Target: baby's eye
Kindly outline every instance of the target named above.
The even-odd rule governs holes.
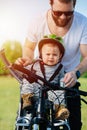
[[[57,54],[53,54],[53,56],[57,56]]]

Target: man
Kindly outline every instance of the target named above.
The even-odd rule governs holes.
[[[79,78],[87,69],[87,26],[87,18],[79,13],[75,12],[75,8],[76,0],[50,0],[51,8],[51,9],[47,11],[45,15],[40,17],[36,22],[35,20],[33,24],[32,22],[32,26],[30,25],[28,36],[27,36],[23,50],[23,57],[18,59],[16,62],[18,64],[25,66],[32,62],[34,56],[34,52],[36,45],[41,38],[45,35],[52,34],[63,37],[65,49],[65,53],[62,63],[64,65],[66,74],[63,81],[65,82],[67,88],[68,87],[72,87],[76,84],[77,78]],[[81,122],[80,103],[80,98],[78,97],[79,98],[70,99],[67,101],[69,109],[70,109],[70,119],[69,119],[71,130],[81,130]],[[82,56],[82,60],[80,63],[80,55]]]

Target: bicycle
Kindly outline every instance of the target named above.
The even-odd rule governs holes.
[[[14,69],[23,73],[25,78],[30,81],[31,80],[35,81],[35,82],[39,83],[39,80],[43,81],[45,85],[44,87],[40,88],[40,92],[39,97],[38,104],[35,108],[37,109],[35,109],[33,114],[31,118],[30,116],[30,120],[28,120],[29,118],[27,120],[27,115],[23,115],[25,116],[23,118],[25,123],[24,124],[20,123],[19,122],[21,115],[21,113],[17,120],[16,125],[18,128],[17,130],[21,130],[23,129],[19,129],[22,128],[24,129],[22,130],[26,130],[27,127],[27,130],[70,130],[70,128],[69,124],[68,119],[62,120],[55,120],[54,115],[55,113],[53,109],[53,104],[54,106],[53,102],[52,102],[48,100],[46,95],[48,94],[46,92],[50,89],[57,88],[58,90],[58,85],[60,84],[54,84],[50,83],[41,77],[31,72],[31,71],[24,68],[18,65],[14,64],[12,66]],[[59,89],[61,90],[70,91],[68,92],[73,92],[74,94],[74,96],[73,97],[81,95],[86,96],[87,96],[87,92],[82,91],[80,90],[69,88],[64,88],[63,84],[61,88],[59,85]],[[80,86],[79,82],[78,84],[77,82],[77,87]],[[85,103],[87,103],[86,100]],[[26,123],[27,121],[28,123],[28,124]],[[44,124],[44,129],[43,127]],[[67,98],[66,96],[65,98]],[[19,109],[20,111],[20,108]]]
[[[22,79],[25,78],[30,81],[30,80],[34,80],[32,81],[39,83],[39,81],[41,81],[45,83],[45,86],[40,89],[39,97],[38,103],[35,103],[34,109],[33,109],[32,113],[28,113],[27,111],[23,111],[22,108],[22,101],[20,97],[19,110],[18,115],[16,123],[16,130],[70,130],[70,128],[69,124],[68,119],[62,120],[55,120],[54,115],[55,113],[53,107],[53,102],[49,101],[47,97],[47,92],[51,87],[51,91],[54,87],[55,89],[59,86],[59,90],[60,89],[67,91],[72,92],[74,93],[74,97],[80,95],[87,96],[87,92],[82,91],[80,90],[68,88],[64,88],[62,83],[62,87],[60,87],[59,84],[54,84],[50,83],[42,78],[40,76],[36,75],[30,71],[18,65],[14,64],[10,67],[9,68],[10,64],[7,59],[5,55],[4,50],[0,51],[0,56],[7,67],[10,71],[11,74],[17,79],[19,83],[22,83]],[[83,98],[83,100],[87,105],[87,103]],[[81,85],[78,82],[77,86]],[[66,96],[65,99],[67,98]],[[67,106],[67,103],[66,104]],[[20,122],[21,121],[23,122]]]

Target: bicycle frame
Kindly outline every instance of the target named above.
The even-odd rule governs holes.
[[[47,123],[46,130],[69,130],[70,130],[69,123],[68,125],[68,120],[64,120],[64,121],[59,120],[56,122],[55,123],[52,117],[52,114],[51,116],[51,121],[50,121],[48,125]],[[50,82],[44,81],[45,80],[37,75],[32,74],[34,73],[31,74],[31,72],[25,69],[24,70],[20,67],[17,65],[13,65],[13,68],[18,70],[21,71],[26,74],[30,77],[30,76],[34,78],[35,82],[39,83],[38,82],[38,80],[36,79],[38,79],[44,82],[48,87],[49,88],[50,87],[52,89],[52,84],[48,83]],[[42,118],[38,117],[38,114],[34,119],[33,123],[32,124],[33,128],[28,130],[44,130],[46,129],[43,129],[39,126],[42,126],[40,124],[40,120],[42,123],[42,120],[44,124],[45,122],[43,121],[45,121],[43,117]],[[87,96],[87,92],[86,92],[79,90],[77,92],[77,89],[67,88],[62,88],[58,87],[62,90],[64,90],[74,92],[75,96],[81,95],[86,96]],[[54,85],[53,87],[55,88],[59,86],[58,85]],[[52,107],[51,109],[51,110],[53,114]],[[28,78],[29,77],[25,78],[28,79]],[[40,112],[39,115],[40,117]],[[40,107],[39,105],[38,107]],[[39,122],[38,120],[39,118]]]
[[[16,126],[17,128],[22,127],[22,129],[16,129],[19,130],[26,130],[25,128],[27,128],[27,130],[56,130],[56,129],[59,130],[70,130],[69,123],[68,125],[68,121],[67,119],[65,120],[55,120],[57,121],[53,120],[56,118],[54,117],[55,113],[53,109],[53,105],[54,105],[52,101],[49,101],[47,97],[47,93],[48,89],[47,90],[45,86],[41,88],[39,92],[39,97],[36,106],[35,112],[34,114],[35,116],[32,115],[32,117],[31,121],[27,123],[23,123],[22,121],[22,123],[18,123],[18,122],[21,118],[21,117],[20,116],[16,123]],[[28,121],[29,121],[29,117],[28,120],[25,115],[24,118],[24,119],[22,118],[22,120],[27,120]]]

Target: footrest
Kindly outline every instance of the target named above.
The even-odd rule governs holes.
[[[60,127],[63,126],[61,127],[66,126],[67,129],[70,130],[70,127],[67,121],[68,120],[59,120],[55,122],[54,125],[56,127]]]
[[[16,122],[16,126],[29,126],[30,124],[30,119],[26,117],[21,117],[23,118],[20,117]]]

